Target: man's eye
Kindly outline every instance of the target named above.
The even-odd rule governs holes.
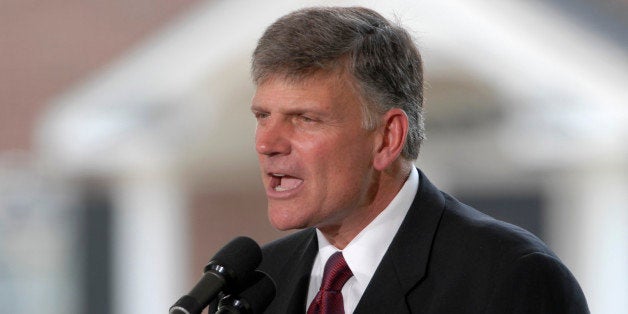
[[[310,117],[302,115],[300,115],[299,118],[301,120],[304,122],[315,122],[316,120]]]
[[[254,115],[257,120],[264,119],[268,117],[269,115],[268,113],[262,112],[254,112]]]

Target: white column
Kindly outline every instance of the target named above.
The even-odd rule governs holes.
[[[553,177],[548,183],[548,232],[549,242],[559,256],[572,271],[580,283],[587,298],[592,313],[623,313],[628,307],[628,172],[625,166],[602,164],[581,165],[576,169],[570,169]]]
[[[166,313],[168,309],[185,291],[188,262],[188,251],[187,226],[184,197],[180,186],[168,177],[153,176],[127,179],[115,183],[113,194],[115,211],[114,226],[114,280],[113,292],[114,302],[113,311],[119,314],[154,313]]]

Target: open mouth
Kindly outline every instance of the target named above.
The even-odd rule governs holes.
[[[295,189],[302,184],[303,180],[295,177],[284,174],[278,173],[270,173],[271,180],[270,181],[270,187],[275,191],[280,192],[289,191]]]

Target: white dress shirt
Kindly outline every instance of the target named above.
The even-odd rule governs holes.
[[[350,242],[342,251],[345,259],[354,276],[350,278],[342,288],[343,301],[345,313],[352,313],[360,300],[392,240],[397,232],[413,201],[418,190],[418,171],[413,167],[408,178],[399,192],[385,209]],[[325,265],[329,257],[339,250],[327,241],[323,234],[317,229],[317,237],[319,250],[314,262],[311,274],[306,305],[310,305],[320,288]]]

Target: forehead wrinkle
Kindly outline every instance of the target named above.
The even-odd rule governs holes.
[[[330,122],[334,121],[338,123],[351,120],[357,114],[363,120],[363,99],[353,83],[354,78],[348,73],[342,70],[322,71],[298,80],[288,79],[279,74],[270,76],[258,85],[258,91],[262,88],[267,88],[264,92],[264,98],[259,99],[260,94],[256,93],[253,99],[252,109],[267,112],[274,111],[281,114],[290,115],[309,113],[313,113],[325,118]],[[309,90],[313,85],[318,89],[323,89],[315,92]],[[287,90],[295,91],[296,95],[289,92],[283,93]],[[351,112],[357,108],[358,112]],[[281,90],[275,93],[274,90]],[[287,95],[287,97],[278,95]]]
[[[321,101],[315,97],[310,97],[306,94],[292,95],[294,94],[282,94],[282,96],[277,96],[278,93],[274,93],[270,92],[270,97],[265,97],[261,99],[255,97],[252,102],[251,109],[255,111],[276,111],[288,115],[302,114],[308,112],[322,114],[329,110],[332,106],[325,101]]]

